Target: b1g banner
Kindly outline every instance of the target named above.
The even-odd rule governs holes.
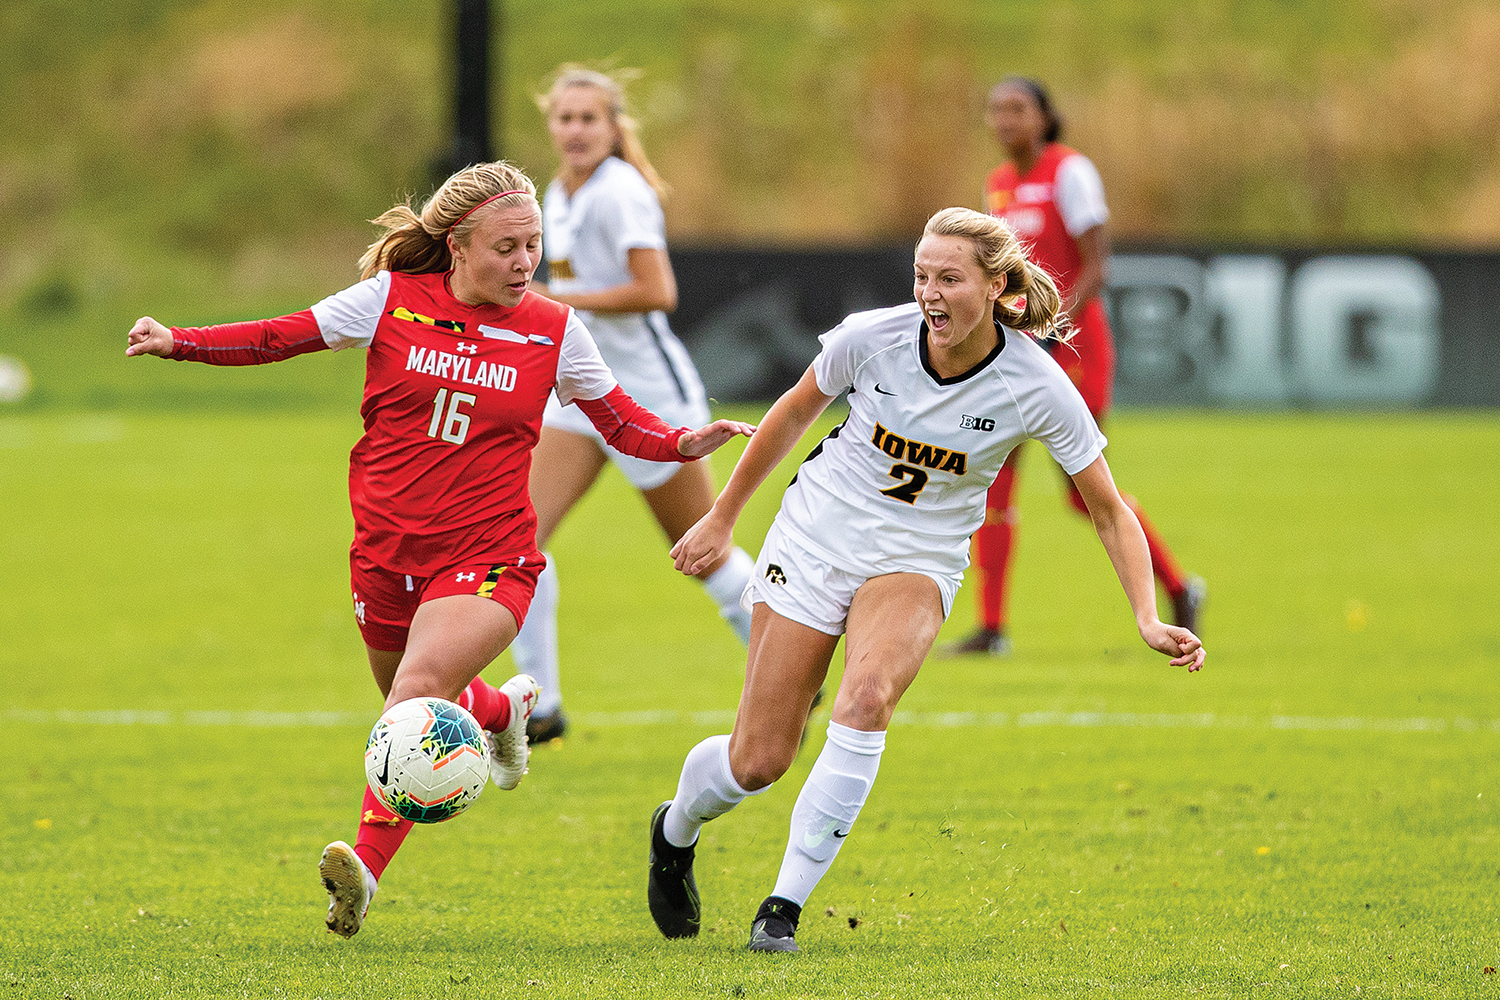
[[[1384,251],[1223,250],[1116,248],[1106,300],[1118,347],[1116,400],[1123,405],[1184,405],[1246,408],[1500,406],[1500,254]],[[682,296],[671,323],[692,352],[711,395],[720,400],[770,400],[793,383],[816,353],[818,336],[852,311],[907,301],[911,293],[911,247],[834,251],[675,250],[672,254]]]

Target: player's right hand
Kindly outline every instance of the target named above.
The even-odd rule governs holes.
[[[131,356],[150,354],[162,357],[170,357],[174,347],[174,339],[169,329],[149,316],[140,318],[129,331],[126,355]]]
[[[1206,651],[1197,635],[1184,628],[1157,621],[1141,629],[1142,638],[1154,649],[1172,658],[1169,664],[1173,666],[1186,666],[1189,672],[1200,671],[1206,658]]]
[[[715,511],[711,509],[674,544],[669,553],[673,559],[675,568],[686,575],[695,576],[727,555],[733,543],[733,521],[726,525],[722,524]]]

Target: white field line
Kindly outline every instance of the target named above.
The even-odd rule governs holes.
[[[1210,713],[1194,714],[1085,712],[1052,711],[1017,713],[954,712],[928,713],[897,711],[891,726],[955,729],[974,728],[982,729],[1051,727],[1074,728],[1200,729],[1209,730],[1413,733],[1500,733],[1500,721],[1467,718],[1335,716],[1229,716]],[[266,728],[366,726],[377,713],[328,711],[294,712],[187,710],[30,710],[13,708],[0,712],[7,721],[102,726],[169,726]],[[574,725],[604,728],[689,725],[729,729],[735,720],[733,711],[698,711],[649,710],[630,712],[570,712]]]

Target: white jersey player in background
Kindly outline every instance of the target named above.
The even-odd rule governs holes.
[[[752,494],[835,397],[848,390],[849,416],[802,464],[767,535],[746,600],[754,603],[747,675],[732,734],[707,739],[687,753],[675,798],[659,806],[652,818],[648,905],[658,928],[668,937],[693,936],[700,930],[701,910],[691,864],[700,827],[779,779],[794,759],[808,704],[823,683],[840,634],[845,636],[846,660],[824,746],[793,808],[790,833],[777,883],[752,920],[750,949],[796,952],[795,932],[802,907],[844,843],[875,779],[889,721],[949,612],[968,560],[968,538],[984,517],[985,494],[1008,453],[1024,439],[1040,440],[1077,485],[1124,589],[1143,641],[1190,671],[1200,669],[1206,655],[1196,635],[1158,619],[1147,540],[1116,489],[1102,452],[1105,442],[1076,387],[1032,337],[1054,334],[1061,302],[1050,277],[1030,262],[1002,221],[967,209],[952,207],[930,218],[915,254],[915,304],[854,314],[822,338],[823,348],[799,383],[772,406],[712,509],[672,550],[677,569],[690,574],[724,556],[737,518]]]
[[[701,427],[709,417],[706,393],[688,353],[667,325],[665,313],[676,307],[677,288],[667,252],[661,198],[665,188],[646,157],[625,108],[621,83],[605,73],[564,65],[540,102],[561,166],[543,197],[544,251],[549,267],[548,285],[539,291],[578,310],[624,391],[669,422]],[[715,493],[707,463],[669,464],[639,460],[608,447],[593,426],[553,398],[545,411],[541,438],[532,456],[530,488],[538,519],[537,543],[543,550],[560,521],[589,490],[607,462],[613,462],[645,498],[656,520],[673,543],[709,510]],[[562,710],[557,633],[558,577],[549,553],[525,626],[511,648],[519,669],[537,678],[543,692],[527,726],[534,744],[561,737],[568,723]],[[749,615],[739,604],[754,562],[742,549],[732,547],[703,563],[695,574],[742,642],[749,639]]]

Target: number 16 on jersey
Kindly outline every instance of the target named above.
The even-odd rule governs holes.
[[[457,392],[450,393],[449,388],[438,389],[434,402],[432,417],[427,433],[430,438],[437,438],[455,444],[464,444],[470,424],[470,414],[460,411],[460,406],[472,406],[478,398],[473,394]],[[446,415],[444,411],[446,403]]]

